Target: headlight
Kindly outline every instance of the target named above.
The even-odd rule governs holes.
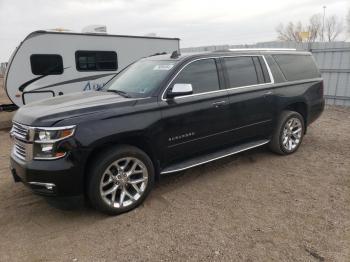
[[[66,155],[66,152],[58,149],[57,146],[58,142],[62,140],[72,136],[75,130],[75,126],[69,126],[65,127],[61,127],[35,128],[34,133],[34,149],[33,155],[34,159],[55,159],[60,158]]]
[[[75,127],[73,126],[74,127],[68,126],[70,127],[61,127],[56,129],[54,128],[50,128],[46,129],[42,128],[36,128],[35,132],[35,136],[34,140],[39,143],[54,142],[67,138],[73,135],[74,133]]]

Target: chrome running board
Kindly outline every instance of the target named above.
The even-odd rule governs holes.
[[[207,163],[221,158],[235,154],[264,145],[270,142],[270,140],[265,139],[267,140],[259,140],[242,144],[237,145],[232,147],[223,149],[206,155],[199,156],[192,158],[189,159],[182,162],[173,164],[165,168],[161,171],[161,174],[167,174],[180,171],[187,169]]]

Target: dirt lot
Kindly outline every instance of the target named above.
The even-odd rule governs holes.
[[[142,206],[126,214],[115,217],[109,217],[84,207],[67,210],[58,209],[50,205],[42,198],[33,194],[21,184],[14,183],[8,170],[10,142],[7,131],[0,131],[0,261],[199,261],[350,261],[350,109],[332,107],[326,110],[320,120],[311,126],[302,146],[296,154],[286,157],[276,156],[263,147],[163,178]]]

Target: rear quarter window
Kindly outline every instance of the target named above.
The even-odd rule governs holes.
[[[299,80],[316,78],[320,77],[320,73],[311,55],[302,55],[284,54],[282,55],[273,55],[273,57],[279,66],[283,74],[288,81],[292,81]]]

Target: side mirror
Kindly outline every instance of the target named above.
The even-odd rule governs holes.
[[[175,84],[171,90],[169,90],[167,94],[167,98],[175,98],[173,97],[188,95],[193,94],[193,91],[192,84],[178,83],[176,84]]]

